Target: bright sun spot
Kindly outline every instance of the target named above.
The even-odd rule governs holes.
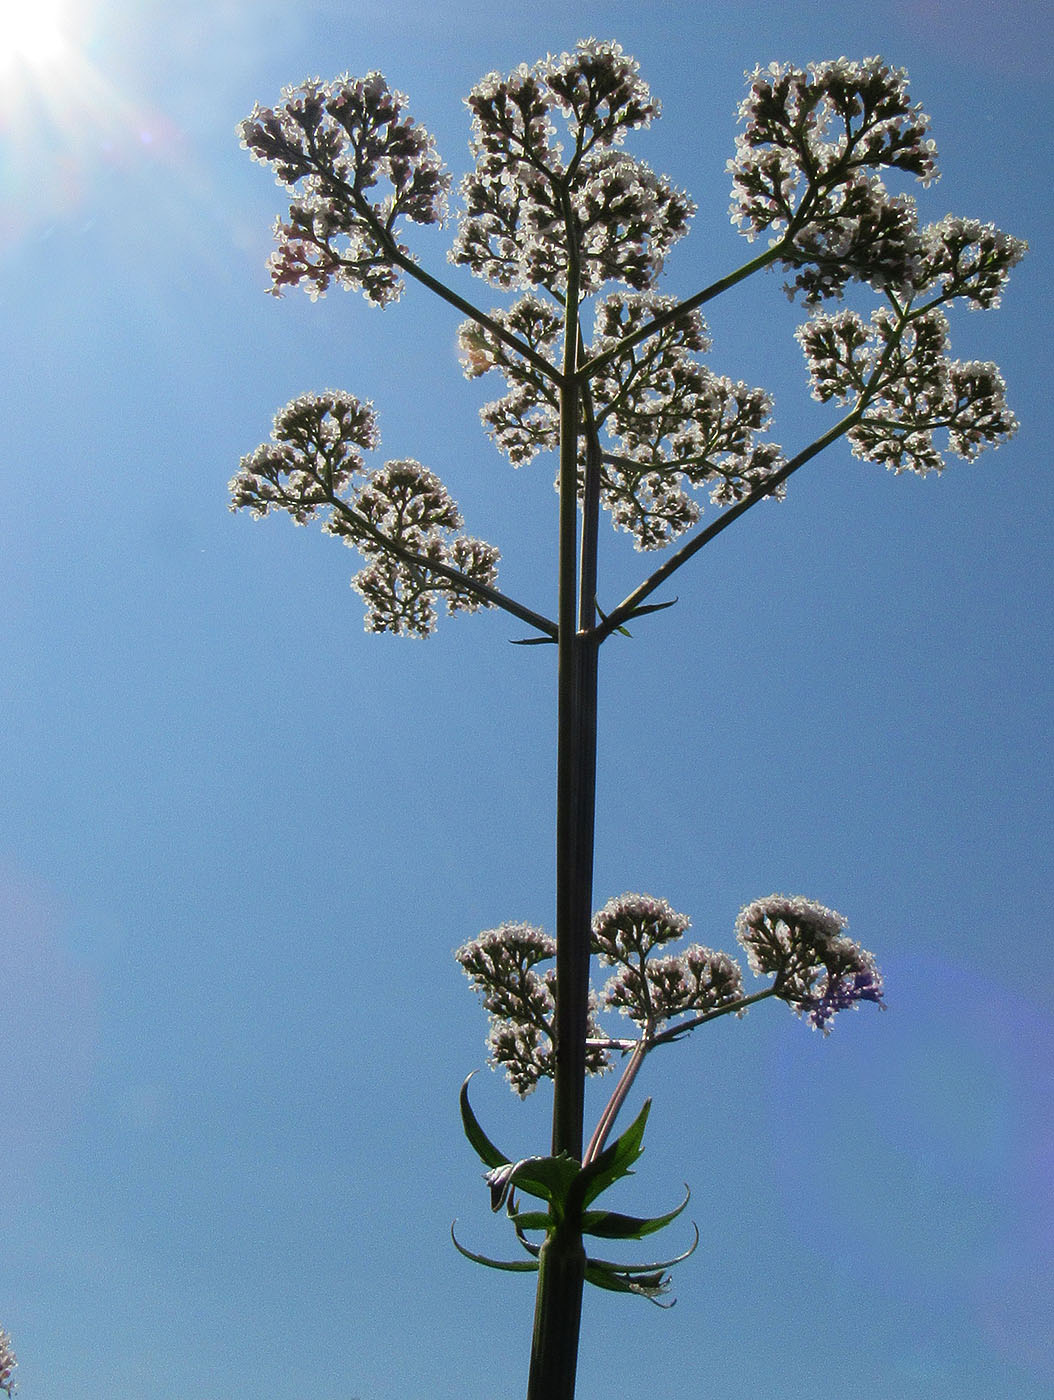
[[[0,0],[0,69],[6,70],[18,66],[36,69],[45,68],[60,57],[63,47],[63,37],[60,22],[60,7],[56,0]]]

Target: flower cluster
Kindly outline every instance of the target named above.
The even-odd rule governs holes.
[[[688,312],[637,345],[620,351],[620,343],[675,305],[674,299],[647,293],[612,293],[597,302],[594,338],[585,353],[590,357],[615,352],[590,383],[591,423],[584,415],[580,433],[579,476],[582,484],[591,433],[598,433],[600,500],[611,513],[614,526],[631,534],[638,550],[661,548],[698,521],[701,509],[686,488],[709,486],[714,505],[734,504],[783,465],[778,445],[755,442],[755,434],[767,427],[772,403],[763,391],[712,373],[697,357],[711,346],[701,314]],[[560,402],[552,381],[483,326],[466,321],[460,331],[463,368],[471,379],[497,368],[510,386],[508,393],[482,408],[481,419],[499,448],[517,466],[558,444]],[[551,361],[555,360],[563,322],[551,305],[528,293],[507,311],[491,311],[491,318]]]
[[[917,293],[939,288],[942,302],[962,297],[971,309],[986,309],[998,306],[1011,269],[1021,260],[1028,248],[1028,243],[1003,232],[992,225],[949,215],[921,231],[918,266],[912,290]]]
[[[497,368],[510,388],[507,394],[480,409],[482,422],[497,445],[515,467],[531,460],[539,451],[556,449],[559,436],[559,397],[554,382],[485,327],[468,320],[459,329],[460,360],[467,378],[477,378]],[[563,335],[563,319],[553,306],[528,293],[508,309],[491,310],[490,319],[550,361]]]
[[[429,134],[406,113],[406,97],[389,89],[382,75],[373,71],[364,78],[343,77],[327,84],[317,79],[283,90],[281,105],[274,109],[257,106],[238,128],[242,143],[256,160],[272,166],[280,183],[297,195],[286,218],[274,225],[278,245],[270,261],[272,291],[280,295],[283,287],[305,284],[313,297],[323,294],[331,283],[361,289],[368,300],[380,306],[397,299],[403,287],[395,268],[398,258],[409,259],[407,249],[398,242],[398,221],[404,217],[421,225],[441,222],[449,183]],[[382,178],[390,189],[382,199],[372,193]]]
[[[883,983],[872,956],[844,935],[844,917],[806,898],[774,895],[745,906],[736,922],[736,934],[756,975],[774,977],[772,988],[751,998],[744,996],[741,968],[730,955],[694,943],[678,953],[655,953],[685,936],[691,925],[688,916],[674,911],[667,901],[635,892],[613,898],[592,918],[590,951],[614,971],[599,993],[590,992],[587,1071],[600,1074],[610,1066],[609,1048],[630,1049],[635,1042],[606,1038],[596,1018],[600,1011],[617,1011],[636,1023],[644,1051],[684,1033],[718,1014],[744,1015],[750,1002],[761,996],[779,996],[826,1035],[836,1013],[866,1000],[882,1005]],[[491,1019],[488,1043],[490,1063],[503,1069],[520,1097],[532,1092],[541,1078],[554,1076],[555,970],[535,970],[556,957],[555,939],[524,923],[506,923],[459,947],[454,956],[478,992]]]
[[[0,1328],[0,1389],[10,1397],[17,1388],[17,1383],[12,1379],[14,1371],[18,1364],[12,1347],[10,1335]]]
[[[736,921],[737,937],[747,953],[750,965],[755,974],[774,976],[773,993],[791,1005],[798,1015],[806,1014],[811,1025],[828,1035],[834,1014],[867,1001],[882,1005],[883,984],[873,956],[843,934],[848,921],[836,912],[799,896],[773,895],[744,906]]]
[[[366,630],[423,637],[435,630],[437,593],[442,595],[449,613],[488,605],[484,590],[494,586],[499,552],[487,543],[459,534],[462,518],[439,478],[413,460],[389,461],[376,470],[366,470],[362,451],[375,449],[380,441],[374,409],[346,393],[329,391],[296,399],[276,414],[271,439],[243,458],[231,485],[231,510],[246,508],[258,519],[277,509],[287,511],[298,525],[323,515],[323,529],[357,548],[368,562],[352,583],[367,602]]]
[[[721,506],[739,500],[783,464],[776,444],[755,444],[755,434],[767,428],[772,404],[763,391],[712,373],[697,357],[711,345],[699,312],[684,315],[638,345],[620,352],[619,343],[675,304],[673,299],[650,293],[609,295],[598,304],[592,356],[617,351],[592,383],[595,426],[604,428],[611,439],[610,448],[601,447],[600,493],[616,528],[628,531],[641,551],[663,547],[698,521],[700,509],[684,487],[711,487],[711,502]]]
[[[457,950],[454,956],[479,993],[491,1019],[488,1041],[490,1063],[505,1070],[514,1091],[522,1097],[532,1092],[541,1077],[555,1077],[554,1009],[555,968],[540,974],[534,970],[537,964],[555,959],[556,941],[540,930],[524,923],[507,923],[483,933]],[[586,1068],[591,1074],[603,1073],[609,1066],[608,1052],[595,1046],[587,1049]],[[600,1037],[599,1027],[591,1020],[589,1034],[595,1039]]]
[[[691,924],[687,916],[675,912],[666,901],[643,894],[628,893],[610,900],[593,919],[591,945],[601,962],[619,968],[604,987],[600,999],[602,1008],[620,1010],[650,1035],[675,1016],[685,1014],[703,1015],[742,999],[742,977],[738,965],[727,954],[694,944],[679,954],[653,958],[653,950],[683,936]]]
[[[466,102],[473,115],[475,170],[460,184],[464,208],[451,258],[493,284],[508,289],[541,286],[558,295],[565,289],[570,256],[575,260],[582,294],[594,292],[609,278],[639,289],[653,284],[669,249],[686,231],[694,206],[686,195],[619,148],[627,131],[648,125],[660,110],[638,73],[637,64],[615,43],[581,40],[576,50],[502,76],[492,72],[473,89]],[[566,157],[552,118],[557,111],[565,118],[570,147]]]
[[[810,306],[841,293],[849,280],[861,280],[881,288],[908,285],[915,274],[919,252],[913,199],[889,195],[878,172],[892,168],[914,175],[925,185],[937,177],[935,145],[927,136],[927,116],[908,100],[906,74],[874,57],[857,64],[846,59],[799,68],[775,63],[750,75],[750,90],[740,109],[741,130],[735,158],[727,164],[733,179],[731,217],[751,239],[767,229],[777,232],[781,262],[797,271],[793,286]]]
[[[949,450],[972,461],[985,446],[1007,440],[1017,430],[1017,420],[1006,404],[1005,385],[997,367],[991,363],[952,361],[946,356],[948,321],[936,307],[914,314],[898,314],[884,308],[873,313],[869,324],[853,311],[815,317],[796,332],[809,364],[814,397],[822,401],[856,402],[864,406],[861,421],[848,434],[854,454],[900,472],[908,469],[920,474],[943,470],[944,460],[933,439],[936,431],[947,430]]]

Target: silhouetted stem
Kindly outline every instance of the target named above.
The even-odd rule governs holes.
[[[563,375],[560,390],[558,685],[558,768],[557,779],[555,1064],[552,1153],[582,1159],[586,1045],[588,1023],[593,849],[595,814],[596,712],[598,644],[593,630],[578,630],[581,592],[580,558],[595,570],[593,546],[578,548],[578,425],[582,405],[576,369],[578,346],[579,279],[574,216],[564,196],[569,252],[565,306]],[[565,1218],[547,1238],[541,1253],[527,1400],[573,1400],[585,1270],[580,1220]]]
[[[356,532],[369,538],[382,548],[384,552],[426,573],[449,581],[487,605],[500,608],[555,640],[558,628],[551,621],[490,586],[465,574],[454,566],[421,555],[392,539],[340,497],[329,491],[328,503],[355,527]]]
[[[852,411],[825,433],[791,459],[778,471],[761,483],[739,502],[728,508],[705,529],[700,532],[674,553],[605,618],[596,630],[602,640],[630,620],[636,608],[690,558],[754,505],[769,496],[796,471],[856,425],[862,417],[863,409],[859,404]]]

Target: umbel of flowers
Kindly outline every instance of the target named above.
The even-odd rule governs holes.
[[[487,435],[515,468],[549,452],[556,457],[558,572],[555,616],[499,590],[499,549],[464,532],[460,511],[434,472],[417,460],[374,461],[380,438],[373,406],[337,390],[303,395],[278,412],[270,440],[245,457],[231,484],[232,508],[315,521],[363,557],[352,583],[365,600],[367,631],[426,637],[439,614],[500,607],[531,630],[522,644],[555,644],[558,656],[555,937],[525,923],[506,923],[465,944],[456,955],[491,1014],[489,1055],[520,1095],[553,1080],[553,1138],[548,1156],[509,1158],[485,1136],[462,1089],[464,1131],[486,1166],[493,1207],[507,1209],[526,1257],[496,1266],[539,1272],[528,1400],[571,1400],[583,1283],[654,1297],[665,1287],[665,1264],[623,1266],[585,1253],[583,1238],[642,1239],[678,1216],[629,1217],[593,1205],[639,1156],[648,1104],[619,1138],[608,1140],[645,1055],[709,1021],[774,996],[826,1035],[839,1011],[883,998],[875,959],[846,936],[843,917],[805,898],[773,895],[743,908],[735,932],[764,988],[745,994],[737,962],[700,944],[674,950],[689,924],[663,901],[627,893],[592,915],[598,653],[612,634],[672,603],[647,601],[709,541],[765,498],[781,499],[790,476],[842,437],[856,456],[900,472],[941,472],[947,452],[970,460],[1017,429],[995,365],[950,357],[947,307],[994,308],[1025,244],[985,223],[949,216],[924,225],[906,183],[932,184],[938,172],[926,114],[909,99],[906,74],[879,59],[761,67],[749,75],[730,172],[733,225],[761,250],[682,301],[660,293],[657,282],[696,214],[691,198],[626,147],[661,111],[634,62],[616,43],[589,40],[558,56],[483,79],[469,95],[471,170],[460,180],[451,258],[504,297],[484,309],[419,263],[410,227],[444,222],[453,185],[431,138],[380,73],[304,82],[240,124],[241,141],[292,196],[269,265],[274,294],[300,285],[314,298],[338,285],[385,307],[416,282],[459,312],[461,365],[469,379],[496,374],[503,388],[480,412]],[[716,371],[702,307],[758,272],[777,266],[808,317],[797,333],[813,395],[842,413],[816,440],[787,451],[769,437],[774,405],[766,392]],[[602,508],[642,553],[668,553],[621,602],[605,597],[598,528]],[[625,1066],[590,1140],[583,1128],[585,1075],[607,1070],[617,1055]],[[870,314],[836,304],[850,286],[875,300]],[[609,1035],[602,1018],[615,1011],[633,1023],[632,1036]],[[611,973],[599,990],[589,980],[593,957]],[[535,1196],[544,1209],[520,1210],[517,1192]]]

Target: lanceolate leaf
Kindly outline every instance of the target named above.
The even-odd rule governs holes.
[[[452,1226],[451,1237],[456,1249],[465,1257],[472,1261],[493,1269],[518,1272],[536,1272],[539,1266],[537,1260],[498,1261],[469,1250],[458,1242]]]
[[[679,1206],[670,1212],[656,1217],[637,1217],[616,1212],[600,1211],[588,1211],[584,1213],[582,1221],[583,1232],[600,1238],[627,1239],[640,1239],[660,1230],[680,1215],[688,1203],[691,1193],[686,1189],[685,1198]]]
[[[581,1165],[566,1153],[556,1157],[531,1157],[517,1164],[509,1183],[529,1194],[552,1203],[557,1212],[561,1213],[571,1187],[581,1173]]]
[[[685,1251],[671,1259],[644,1264],[620,1264],[613,1261],[589,1258],[588,1262],[589,1266],[629,1276],[645,1275],[651,1273],[658,1273],[674,1266],[690,1257],[699,1244],[699,1229],[693,1225],[694,1240],[691,1246]]]
[[[547,1231],[552,1223],[552,1219],[547,1212],[539,1211],[528,1211],[524,1212],[510,1212],[510,1217],[518,1233],[525,1231]]]
[[[657,1296],[669,1286],[669,1281],[663,1271],[634,1280],[615,1269],[590,1262],[586,1264],[585,1277],[588,1282],[605,1290],[633,1294],[644,1297],[662,1307],[671,1307],[674,1300],[663,1304]]]
[[[661,603],[641,605],[636,608],[629,614],[629,618],[631,619],[655,612],[667,609],[675,605],[679,601],[678,597]]]
[[[631,1173],[631,1167],[643,1150],[641,1144],[652,1101],[647,1099],[637,1117],[624,1133],[595,1158],[582,1172],[583,1204],[587,1205],[595,1199],[614,1182]]]
[[[502,1153],[489,1139],[478,1122],[471,1108],[468,1097],[468,1084],[472,1077],[471,1073],[463,1083],[460,1093],[460,1109],[465,1135],[481,1160],[490,1168],[499,1168],[512,1160]]]

